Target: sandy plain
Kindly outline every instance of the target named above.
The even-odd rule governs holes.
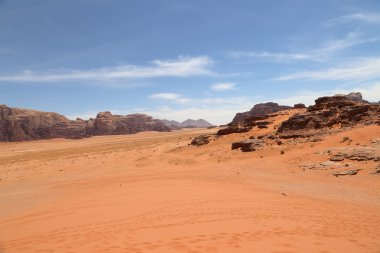
[[[254,130],[249,133],[224,136],[208,145],[199,147],[189,146],[191,138],[202,133],[215,133],[216,129],[196,129],[176,131],[169,133],[148,132],[122,136],[104,136],[78,140],[59,139],[18,143],[0,143],[0,253],[63,252],[67,253],[82,252],[182,252],[187,253],[212,252],[256,252],[265,253],[316,252],[320,253],[337,252],[380,252],[380,175],[370,174],[377,164],[372,161],[360,163],[362,170],[355,176],[333,177],[330,169],[318,170],[301,169],[300,164],[307,162],[322,162],[329,159],[318,152],[331,148],[345,147],[347,143],[341,143],[342,136],[349,136],[355,144],[366,145],[374,138],[380,138],[380,126],[370,126],[336,134],[317,143],[296,143],[270,147],[250,153],[231,150],[231,142],[251,135],[260,134],[267,130]]]

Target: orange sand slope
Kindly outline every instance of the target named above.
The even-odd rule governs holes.
[[[270,147],[250,153],[230,149],[232,141],[241,139],[245,135],[231,134],[202,147],[187,146],[191,138],[202,133],[215,133],[215,129],[204,130],[200,129],[184,130],[168,133],[149,132],[126,136],[106,136],[80,140],[56,140],[0,144],[0,253],[66,252],[186,252],[261,252],[380,252],[380,176],[371,173],[377,165],[374,161],[360,162],[362,170],[355,176],[333,177],[329,168],[318,170],[301,169],[300,164],[307,162],[323,162],[329,159],[320,153],[329,148],[344,148],[347,143],[341,143],[342,137],[347,136],[352,139],[352,145],[369,145],[371,140],[380,137],[380,126],[370,126],[341,133],[316,143],[296,143]]]

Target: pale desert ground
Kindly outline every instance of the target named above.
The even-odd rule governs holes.
[[[79,140],[69,140],[59,139],[18,143],[0,143],[0,253],[69,252],[182,252],[186,253],[209,252],[258,252],[262,253],[315,252],[380,252],[380,175],[371,174],[376,162],[361,162],[360,166],[363,170],[354,176],[333,177],[330,169],[318,170],[303,170],[299,165],[305,162],[324,162],[329,158],[318,153],[329,148],[345,147],[347,143],[341,143],[342,137],[348,136],[353,140],[352,144],[369,145],[372,138],[380,138],[380,126],[369,126],[334,135],[319,142],[313,143],[287,144],[265,148],[251,153],[243,153],[237,150],[231,150],[231,141],[267,131],[257,130],[241,135],[235,134],[224,136],[208,145],[199,147],[189,146],[191,138],[202,133],[215,133],[216,129],[197,129],[176,131],[169,133],[146,132],[133,135],[96,137]]]

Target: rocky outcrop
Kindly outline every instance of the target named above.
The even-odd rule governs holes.
[[[278,105],[277,103],[269,102],[268,103],[264,103],[256,104],[250,111],[241,113],[237,113],[233,120],[230,124],[236,124],[240,123],[240,124],[244,123],[247,119],[254,117],[261,116],[281,111],[293,108],[289,106]]]
[[[253,127],[257,127],[261,129],[266,128],[273,122],[268,119],[279,115],[274,114],[280,111],[292,108],[293,107],[277,105],[277,103],[267,102],[269,103],[258,104],[253,107],[250,111],[241,113],[237,113],[232,122],[228,124],[226,128],[220,129],[217,133],[217,135],[225,135],[233,133],[241,133],[250,131]]]
[[[324,131],[328,129],[335,129],[345,127],[350,127],[361,124],[365,125],[376,124],[380,124],[380,104],[372,104],[363,100],[357,101],[357,100],[361,95],[350,96],[348,95],[337,95],[335,96],[318,98],[315,102],[315,105],[308,107],[306,112],[297,114],[291,117],[282,123],[278,129],[278,134],[284,138],[286,138],[286,136],[305,137],[309,136],[316,131]]]
[[[376,161],[374,162],[380,161],[380,145],[375,145],[377,146],[369,147],[364,147],[344,148],[334,149],[332,150],[333,154],[330,158],[331,161],[342,161],[345,159],[353,161]]]
[[[248,132],[254,127],[260,128],[261,129],[268,128],[269,124],[274,123],[268,119],[272,118],[277,116],[279,115],[273,114],[266,114],[268,115],[254,116],[250,117],[244,120],[244,122],[238,123],[232,123],[228,124],[226,128],[220,129],[217,133],[217,135],[225,135],[235,133],[241,133]]]
[[[4,105],[0,105],[0,141],[19,141],[45,139],[58,138],[78,138],[89,137],[95,135],[130,134],[145,131],[170,131],[170,129],[162,122],[144,114],[134,114],[125,116],[113,115],[109,112],[99,113],[95,119],[83,120],[81,119],[71,120],[59,114],[51,112],[45,112],[25,109],[11,108]]]

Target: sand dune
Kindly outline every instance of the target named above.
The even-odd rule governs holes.
[[[197,129],[176,131],[171,133],[148,132],[124,136],[105,136],[79,140],[56,140],[0,144],[0,253],[22,252],[164,252],[274,252],[380,252],[378,236],[380,232],[380,176],[370,173],[376,165],[374,161],[360,162],[361,170],[357,176],[333,177],[329,168],[321,170],[305,170],[300,166],[306,162],[322,162],[329,159],[320,153],[326,149],[346,147],[347,143],[341,143],[342,137],[349,136],[353,144],[368,145],[373,138],[380,138],[380,126],[369,126],[340,133],[316,143],[292,143],[265,148],[252,153],[245,153],[235,150],[231,151],[231,142],[251,135],[263,133],[268,130],[253,130],[249,133],[224,136],[208,145],[199,147],[189,146],[191,138],[202,133],[215,133],[215,129]]]

